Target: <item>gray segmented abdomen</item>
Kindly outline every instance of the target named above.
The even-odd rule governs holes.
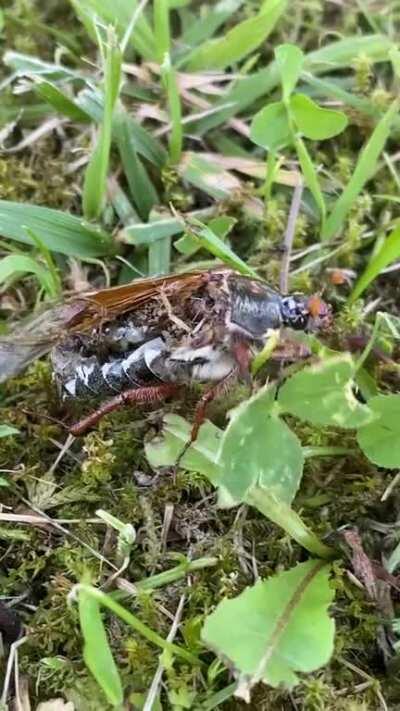
[[[63,399],[81,399],[85,397],[105,396],[120,393],[127,389],[140,386],[150,379],[154,379],[154,375],[149,366],[149,360],[162,352],[165,348],[164,341],[160,338],[156,338],[140,346],[123,358],[115,358],[105,363],[101,363],[97,356],[84,356],[65,345],[58,346],[53,351],[51,356],[55,378],[58,384]]]

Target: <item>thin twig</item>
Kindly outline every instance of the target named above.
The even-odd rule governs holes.
[[[283,244],[283,253],[280,276],[280,290],[282,294],[287,294],[288,290],[289,276],[289,268],[297,218],[300,210],[301,200],[304,185],[302,180],[299,180],[294,189]]]
[[[161,661],[158,666],[150,687],[143,707],[143,711],[151,711],[157,696],[163,673],[164,667]],[[171,628],[167,637],[167,642],[173,642],[179,626],[185,602],[185,595],[182,595],[179,601],[178,605]]]
[[[26,635],[12,644],[11,643],[10,649],[4,681],[2,693],[0,700],[0,705],[5,708],[7,699],[13,666],[18,647],[22,645],[27,639]]]

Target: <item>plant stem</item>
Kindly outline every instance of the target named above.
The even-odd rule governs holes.
[[[336,557],[336,552],[331,548],[322,543],[318,537],[306,526],[298,514],[287,504],[279,501],[264,488],[259,486],[250,488],[246,496],[246,502],[259,510],[265,516],[283,529],[295,540],[312,554],[325,559],[331,559]]]
[[[91,585],[83,584],[78,584],[75,588],[76,592],[83,591],[88,595],[93,597],[101,605],[109,609],[135,630],[149,641],[174,655],[184,659],[188,662],[195,665],[201,664],[201,662],[197,657],[179,646],[165,640],[159,635],[116,601],[111,596],[104,593]]]

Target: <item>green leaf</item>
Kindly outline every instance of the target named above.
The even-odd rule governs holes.
[[[163,433],[161,438],[155,438],[150,442],[145,444],[145,452],[150,465],[155,468],[160,467],[173,466],[176,462],[185,445],[189,441],[191,432],[191,425],[181,417],[177,415],[169,414],[164,417],[163,424]],[[181,466],[192,471],[197,471],[205,475],[215,485],[220,472],[216,460],[222,432],[210,422],[206,421],[201,427],[197,439],[186,452],[181,461]]]
[[[140,0],[114,0],[105,2],[105,0],[71,0],[71,3],[74,8],[77,15],[91,38],[96,41],[96,22],[101,19],[103,25],[116,27],[120,41],[124,38],[125,33],[131,22],[133,15],[136,11]],[[146,17],[142,10],[137,20],[133,31],[130,38],[130,42],[137,52],[147,60],[156,60],[156,56],[154,35]]]
[[[292,139],[286,108],[283,102],[279,101],[268,105],[255,114],[251,123],[250,132],[250,138],[256,144],[270,151],[276,151],[290,144]]]
[[[122,114],[120,118],[114,127],[114,137],[117,143],[118,149],[126,177],[128,182],[129,190],[140,216],[143,220],[147,220],[151,210],[155,204],[159,201],[157,193],[153,185],[143,164],[137,154],[131,123],[128,116]]]
[[[304,57],[302,50],[296,46],[291,44],[285,44],[278,46],[275,50],[275,57],[280,75],[283,93],[283,98],[285,102],[289,100],[290,96],[294,89],[298,81],[302,68]]]
[[[149,247],[148,260],[148,276],[157,276],[163,274],[167,274],[170,272],[171,254],[171,241],[170,237],[165,237],[165,238],[151,243]]]
[[[296,512],[283,500],[275,497],[272,490],[254,484],[246,493],[244,502],[258,509],[261,513],[283,529],[289,535],[313,554],[322,557],[328,558],[332,557],[332,550],[323,544],[317,537],[304,523]],[[204,474],[215,486],[220,485],[219,494],[219,505],[224,508],[232,506],[236,503],[232,498],[228,490],[221,485],[221,480],[224,475],[223,470],[217,461],[222,432],[208,421],[201,426],[197,440],[189,448],[183,457],[181,464],[186,469]],[[173,466],[190,438],[191,425],[182,418],[175,415],[167,415],[164,419],[164,425],[163,436],[153,440],[145,446],[146,454],[151,466],[158,467]],[[291,495],[284,492],[288,499]]]
[[[229,424],[222,438],[218,461],[222,471],[219,482],[229,493],[233,501],[238,503],[244,500],[247,491],[252,487],[257,485],[265,488],[277,499],[289,504],[293,501],[302,476],[304,459],[300,442],[295,435],[281,419],[271,412],[274,404],[275,389],[266,386],[255,395],[240,405],[232,412]]]
[[[333,653],[334,623],[328,614],[328,608],[333,599],[333,590],[329,584],[330,567],[318,560],[311,560],[265,580],[260,580],[254,586],[247,588],[236,598],[223,600],[206,620],[202,633],[202,640],[235,670],[235,676],[239,676],[239,686],[236,694],[248,701],[250,689],[261,680],[270,686],[291,689],[300,681],[297,672],[311,672],[327,663]]]
[[[114,106],[119,93],[121,73],[121,52],[113,32],[109,27],[105,51],[104,74],[104,108],[103,119],[96,147],[86,169],[82,200],[84,213],[87,219],[98,218],[102,212],[106,191],[106,185],[112,134],[112,123]]]
[[[259,70],[241,78],[239,82],[234,82],[231,86],[213,106],[213,113],[206,116],[196,121],[192,128],[196,135],[201,135],[248,109],[254,102],[262,97],[269,96],[279,84],[280,79],[277,64],[274,62]],[[347,68],[352,65],[359,55],[364,55],[373,62],[378,61],[387,61],[388,52],[393,45],[392,41],[383,35],[363,35],[333,42],[307,54],[304,59],[304,70],[311,72],[314,77],[340,67]]]
[[[324,225],[326,214],[326,208],[323,193],[320,186],[317,173],[312,160],[305,144],[299,136],[296,136],[295,141],[295,146],[305,182],[315,201],[321,215],[322,225]]]
[[[196,13],[196,21],[191,22],[184,30],[180,38],[181,45],[191,48],[196,46],[212,37],[222,24],[232,16],[239,8],[243,4],[244,0],[220,0],[210,5],[204,4],[201,9],[201,12]]]
[[[349,297],[349,303],[353,303],[357,299],[358,299],[365,290],[379,275],[386,267],[395,261],[400,257],[400,227],[397,227],[385,240],[382,244],[379,250],[370,260],[365,270],[356,283]]]
[[[346,127],[348,123],[347,115],[340,111],[322,108],[306,95],[302,94],[295,94],[290,99],[290,110],[296,125],[301,134],[310,139],[315,140],[323,140],[334,137],[343,131]]]
[[[185,66],[188,71],[196,71],[210,69],[224,69],[228,66],[239,61],[255,50],[264,42],[273,29],[286,8],[287,0],[264,0],[258,14],[236,25],[223,36],[219,38],[207,41],[193,51],[189,56]]]
[[[207,226],[202,224],[200,221],[192,219],[191,223],[200,229],[193,230],[193,234],[198,239],[201,246],[206,249],[216,257],[222,261],[235,269],[242,274],[249,276],[257,277],[257,273],[250,267],[239,257],[235,253],[229,246],[225,243]]]
[[[185,227],[184,221],[177,218],[153,219],[146,223],[141,223],[130,225],[124,228],[121,233],[121,240],[129,244],[138,245],[149,245],[163,238],[169,237],[184,231]]]
[[[268,488],[259,486],[254,486],[247,491],[244,502],[260,511],[263,515],[275,524],[282,528],[288,535],[312,554],[322,558],[326,558],[331,559],[337,556],[335,551],[324,544],[320,540],[316,535],[304,522],[296,511],[291,508],[289,504],[282,500],[277,498]],[[232,502],[228,500],[227,507],[231,506]]]
[[[393,70],[397,78],[400,78],[400,52],[398,48],[394,46],[393,46],[389,52],[389,58],[392,64]]]
[[[337,357],[330,358],[318,364],[304,369],[287,380],[278,393],[278,401],[283,410],[302,419],[317,425],[328,425],[346,428],[355,428],[365,424],[375,418],[369,407],[360,403],[353,394],[353,387],[354,365],[349,355],[344,354]]]
[[[185,152],[180,163],[177,167],[178,172],[183,179],[217,200],[232,199],[232,193],[242,191],[242,186],[240,181],[236,176],[207,159],[192,152]]]
[[[169,145],[169,158],[172,165],[178,164],[181,158],[182,152],[183,136],[182,115],[182,111],[180,95],[176,72],[170,61],[170,56],[167,54],[161,68],[161,76],[166,90],[171,127],[168,141]]]
[[[3,54],[2,60],[5,65],[9,67],[20,76],[45,76],[47,79],[55,81],[65,79],[69,80],[74,79],[85,79],[84,75],[70,69],[69,67],[55,63],[45,62],[36,57],[12,51],[8,51]]]
[[[29,256],[18,254],[13,254],[0,259],[0,284],[8,279],[14,277],[18,277],[24,274],[34,274],[37,278],[41,286],[49,296],[54,295],[52,278],[45,266],[41,264],[33,258]]]
[[[122,705],[123,701],[123,692],[120,677],[111,652],[105,632],[103,623],[101,618],[99,604],[97,600],[83,589],[80,589],[78,599],[81,630],[84,638],[84,650],[83,655],[86,664],[105,694],[109,703],[114,706]]]
[[[86,122],[90,121],[89,115],[55,85],[48,81],[41,79],[36,82],[34,87],[37,94],[59,112],[73,121]]]
[[[32,246],[33,242],[29,236],[27,228],[38,235],[45,246],[51,251],[82,258],[92,258],[109,254],[114,250],[111,236],[95,225],[91,225],[85,222],[83,218],[63,212],[39,206],[35,206],[25,203],[19,203],[0,200],[0,235]]]
[[[235,218],[223,215],[213,219],[208,223],[208,227],[222,240],[227,236],[237,221]],[[182,237],[174,242],[175,249],[185,256],[190,256],[197,252],[200,248],[198,239],[189,233],[185,233]]]
[[[2,424],[4,425],[0,425],[0,438],[13,435],[15,434],[19,434],[19,430],[16,428],[12,426],[6,425]]]
[[[378,158],[383,149],[390,132],[393,121],[399,109],[399,101],[395,100],[376,126],[371,136],[362,151],[357,162],[356,166],[348,183],[342,194],[336,202],[332,211],[327,220],[322,233],[322,238],[326,240],[330,239],[336,235],[340,230],[348,213],[367,181],[374,175]]]
[[[379,395],[370,399],[367,404],[378,419],[365,426],[360,428],[357,433],[357,440],[360,447],[364,453],[372,462],[378,466],[388,468],[396,468],[400,467],[400,394],[390,394],[388,395]]]
[[[157,53],[157,57],[159,64],[162,64],[164,60],[165,54],[169,53],[170,49],[170,36],[169,13],[169,4],[168,0],[154,0],[153,5],[153,17],[154,29],[155,45]]]

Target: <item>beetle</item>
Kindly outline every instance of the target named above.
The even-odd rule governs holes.
[[[284,327],[305,331],[326,328],[331,320],[331,309],[317,296],[307,296],[300,294],[282,295],[259,279],[239,274],[231,269],[222,267],[206,271],[196,271],[134,281],[130,284],[94,291],[54,308],[26,327],[19,336],[0,339],[0,382],[19,371],[31,361],[49,351],[56,385],[63,400],[103,398],[104,402],[90,414],[72,426],[71,431],[75,436],[81,435],[96,424],[106,414],[127,403],[154,402],[177,394],[180,388],[197,382],[208,385],[197,405],[191,439],[195,439],[204,417],[207,404],[238,378],[250,379],[250,365],[253,354],[262,348],[271,332]]]

